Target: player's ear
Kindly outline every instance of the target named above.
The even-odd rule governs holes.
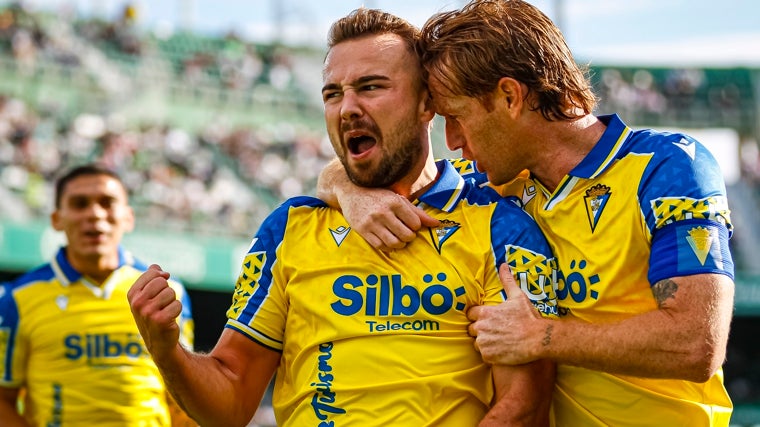
[[[495,98],[497,102],[503,102],[505,107],[510,114],[518,112],[522,109],[524,96],[522,85],[515,79],[508,77],[502,77],[499,81],[495,90]]]
[[[58,214],[58,210],[56,208],[50,215],[50,219],[51,225],[55,231],[62,231],[62,225],[60,219],[60,215]]]
[[[135,218],[134,211],[131,206],[130,207],[129,205],[124,208],[126,209],[124,221],[125,223],[124,227],[125,231],[130,232],[134,230],[135,222]]]
[[[424,121],[432,121],[435,115],[435,113],[433,101],[429,91],[426,89],[424,89],[422,95],[421,112],[421,119]]]

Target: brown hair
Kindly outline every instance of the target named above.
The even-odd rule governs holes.
[[[369,35],[373,35],[389,33],[397,35],[404,40],[411,52],[415,52],[415,45],[420,34],[420,30],[409,22],[401,18],[386,12],[376,9],[368,9],[363,7],[354,10],[349,14],[333,23],[328,33],[327,44],[329,49],[344,41],[358,38]]]
[[[460,10],[439,13],[433,16],[424,24],[417,48],[422,60],[426,75],[434,73],[452,94],[479,98],[487,108],[489,104],[487,96],[495,89],[501,77],[511,77],[526,85],[533,96],[531,108],[539,111],[548,120],[570,120],[580,116],[572,110],[579,109],[589,115],[595,107],[596,99],[587,76],[587,70],[576,63],[560,31],[549,18],[537,8],[522,0],[472,0]]]
[[[94,164],[86,164],[75,167],[57,179],[55,186],[55,207],[60,209],[63,194],[67,185],[76,178],[83,176],[96,176],[101,175],[108,176],[118,181],[124,189],[125,193],[127,193],[127,189],[124,183],[120,177],[116,172],[105,166],[93,163]]]

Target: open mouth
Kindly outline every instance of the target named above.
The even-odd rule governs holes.
[[[106,233],[102,231],[96,230],[88,230],[83,233],[85,237],[89,238],[90,239],[101,239],[105,237]]]
[[[359,155],[369,150],[375,146],[376,142],[375,138],[367,135],[358,136],[352,137],[348,139],[348,148],[351,154],[355,155]]]

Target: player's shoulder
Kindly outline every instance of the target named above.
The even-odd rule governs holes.
[[[277,209],[286,209],[302,207],[328,207],[327,203],[320,199],[312,196],[307,196],[303,195],[299,196],[291,197],[285,200]]]
[[[275,208],[267,217],[262,224],[264,228],[272,226],[286,220],[294,211],[303,208],[320,208],[329,207],[323,200],[310,196],[296,196],[287,199]]]
[[[703,144],[694,137],[688,134],[681,132],[660,131],[651,129],[641,129],[633,132],[630,140],[629,151],[633,153],[652,154],[658,162],[666,162],[670,163],[677,162],[692,164],[704,156],[711,158],[711,154]]]
[[[3,283],[3,288],[9,292],[22,287],[35,286],[49,286],[56,276],[55,272],[50,264],[44,264],[26,272],[15,278],[7,282]]]
[[[725,193],[723,175],[716,159],[705,146],[693,137],[685,133],[677,132],[667,132],[648,130],[634,131],[630,152],[650,155],[651,159],[642,173],[640,193],[647,195],[641,200],[648,200],[665,195],[672,194],[697,198]]]

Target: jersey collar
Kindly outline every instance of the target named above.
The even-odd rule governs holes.
[[[51,265],[55,273],[57,278],[62,285],[67,286],[80,280],[83,276],[83,274],[74,268],[66,257],[66,247],[61,247],[54,258],[51,262]],[[125,265],[134,265],[134,259],[131,254],[119,245],[118,254],[119,263],[117,268],[120,268]]]
[[[587,179],[592,179],[602,173],[614,162],[632,131],[619,117],[616,113],[611,115],[602,115],[597,118],[607,126],[601,138],[585,158],[571,171],[569,175]]]
[[[450,162],[444,160],[440,160],[435,163],[438,169],[438,177],[431,187],[423,194],[419,197],[418,201],[446,212],[450,212],[456,207],[458,203],[464,195],[465,181]]]

